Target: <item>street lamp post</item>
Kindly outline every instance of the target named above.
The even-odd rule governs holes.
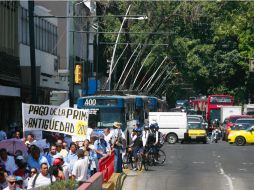
[[[108,88],[109,92],[111,89],[111,85],[112,71],[113,63],[114,65],[115,54],[117,46],[120,36],[120,34],[121,32],[126,19],[139,20],[143,20],[148,18],[147,16],[137,17],[138,18],[133,17],[135,18],[130,17],[126,17],[128,15],[129,11],[131,5],[129,5],[128,9],[127,9],[125,17],[124,16],[123,20],[120,27],[117,37],[114,47],[113,52],[111,59],[110,65],[109,76],[107,82],[108,80]]]

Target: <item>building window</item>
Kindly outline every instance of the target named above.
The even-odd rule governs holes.
[[[42,18],[36,17],[34,19],[34,27],[35,45],[36,49],[47,52],[54,55],[57,55],[57,46],[56,48],[57,40],[57,27],[46,20]],[[21,8],[21,24],[22,36],[21,42],[26,45],[29,45],[29,25],[28,10],[24,8]]]

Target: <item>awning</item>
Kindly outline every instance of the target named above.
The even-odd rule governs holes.
[[[20,88],[5,86],[1,86],[0,84],[0,96],[9,96],[16,97],[20,97]]]

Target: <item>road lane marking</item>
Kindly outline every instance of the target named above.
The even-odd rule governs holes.
[[[222,167],[221,166],[220,162],[219,165],[220,169],[219,167],[220,171],[220,173],[226,178],[228,182],[227,186],[229,186],[229,190],[234,190],[232,179],[226,174],[225,173]]]
[[[239,168],[240,171],[247,171],[247,169],[243,168]]]
[[[197,162],[195,161],[191,163],[196,164],[205,164],[205,162],[200,161],[202,162]]]
[[[246,162],[242,163],[242,165],[253,165],[254,163],[244,163]]]

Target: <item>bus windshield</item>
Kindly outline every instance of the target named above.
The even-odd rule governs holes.
[[[89,115],[89,123],[96,123],[98,128],[101,128],[112,127],[114,122],[116,121],[122,123],[124,123],[124,112],[120,109],[102,109],[102,108],[97,111],[96,115]]]

